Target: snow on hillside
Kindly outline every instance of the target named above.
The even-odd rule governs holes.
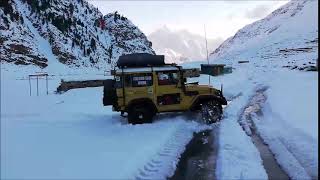
[[[12,0],[5,3],[1,4],[0,15],[0,40],[1,63],[12,63],[22,65],[34,65],[43,68],[49,66],[54,69],[61,69],[62,66],[67,66],[72,68],[81,67],[92,67],[105,70],[113,66],[119,55],[138,52],[154,53],[149,42],[144,34],[129,20],[116,12],[103,16],[99,10],[83,0],[74,0],[70,1],[62,0],[55,1],[47,0],[37,0],[33,1],[21,0]],[[60,66],[58,68],[50,66]]]
[[[165,54],[166,62],[171,63],[182,63],[190,61],[206,59],[206,49],[205,38],[199,35],[193,34],[185,30],[173,31],[165,26],[158,29],[149,35],[148,36],[149,40],[152,41],[152,46],[154,50],[155,50],[157,54]],[[207,39],[208,43],[208,50],[209,52],[216,48],[223,41],[220,37],[215,39]]]
[[[273,12],[263,19],[246,26],[238,31],[234,36],[229,38],[219,46],[216,50],[211,53],[210,58],[212,62],[218,61],[231,64],[235,64],[240,60],[248,60],[252,63],[255,63],[259,66],[266,64],[275,64],[281,67],[299,68],[303,69],[309,66],[315,66],[318,55],[318,17],[317,13],[318,9],[318,1],[303,0],[305,1],[292,1]]]

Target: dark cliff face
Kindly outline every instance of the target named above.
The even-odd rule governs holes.
[[[53,63],[59,62],[71,67],[77,67],[81,66],[88,67],[93,67],[105,69],[112,67],[120,55],[125,54],[141,52],[155,54],[151,47],[151,43],[141,31],[125,17],[115,12],[103,16],[99,10],[83,0],[10,0],[0,4],[0,41],[1,63],[10,63],[26,65],[35,65],[44,68]]]

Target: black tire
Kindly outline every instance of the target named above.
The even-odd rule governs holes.
[[[153,118],[155,114],[153,110],[149,108],[142,106],[137,105],[132,107],[131,107],[128,112],[128,123],[135,124],[152,123]]]
[[[222,118],[222,108],[221,104],[220,104],[215,101],[209,101],[204,103],[203,103],[201,107],[201,115],[202,121],[206,123],[206,124],[210,124],[215,123],[221,120]]]

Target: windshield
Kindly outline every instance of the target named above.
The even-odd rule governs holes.
[[[199,77],[193,77],[191,78],[184,78],[186,79],[184,83],[185,85],[188,84],[198,84],[199,82]]]

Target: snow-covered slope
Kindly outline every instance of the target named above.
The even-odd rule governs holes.
[[[166,62],[180,63],[195,60],[201,60],[206,59],[206,55],[205,38],[199,35],[193,34],[185,30],[173,31],[165,26],[163,26],[149,35],[148,36],[149,40],[152,41],[152,46],[154,50],[155,50],[157,54],[164,54],[166,58]],[[208,48],[209,52],[216,48],[224,40],[220,38],[214,39],[208,39]]]
[[[121,54],[140,52],[154,53],[149,42],[146,37],[131,21],[115,12],[103,16],[99,10],[83,0],[13,0],[1,2],[0,15],[0,41],[1,63],[12,63],[22,65],[35,65],[44,68],[53,64],[60,66],[68,65],[70,67],[93,67],[102,69],[106,69],[111,66]]]
[[[318,56],[317,52],[318,48],[318,1],[303,0],[305,1],[292,1],[279,8],[263,19],[246,26],[238,31],[234,36],[229,38],[223,43],[213,52],[211,53],[210,58],[213,62],[221,60],[231,63],[237,62],[239,60],[248,60],[254,62],[258,62],[260,65],[264,63],[273,65],[284,66],[303,69],[307,66],[315,65]]]

